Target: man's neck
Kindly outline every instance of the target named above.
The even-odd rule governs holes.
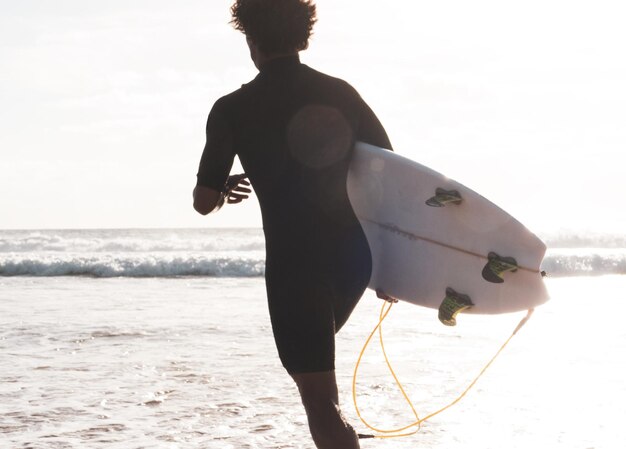
[[[255,61],[255,66],[259,69],[264,65],[273,60],[288,57],[294,57],[299,55],[299,52],[293,52],[276,54],[266,55],[260,52],[259,52]]]

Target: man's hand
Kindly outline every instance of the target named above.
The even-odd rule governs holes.
[[[224,195],[226,198],[228,204],[235,204],[239,203],[248,198],[252,190],[246,187],[251,185],[247,180],[247,174],[239,174],[237,175],[233,175],[229,177],[225,185],[224,191]]]
[[[217,191],[211,188],[203,186],[196,186],[193,192],[194,204],[194,209],[202,215],[206,215],[212,212],[216,212],[222,207],[225,202],[232,204],[239,203],[249,197],[250,189],[246,187],[250,185],[245,174],[229,176],[222,191]]]

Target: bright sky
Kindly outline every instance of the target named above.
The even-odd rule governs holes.
[[[300,56],[308,65],[351,82],[374,109],[386,127],[397,152],[436,169],[478,191],[534,229],[571,228],[626,229],[626,110],[625,5],[622,1],[528,0],[523,2],[447,0],[430,1],[317,0],[319,20],[310,48]],[[0,228],[260,226],[260,217],[255,199],[208,217],[197,216],[191,207],[191,193],[203,144],[206,116],[215,100],[256,76],[242,36],[228,26],[230,0],[111,0],[103,1],[65,0],[2,0],[0,8]]]

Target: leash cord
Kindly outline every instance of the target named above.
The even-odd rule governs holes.
[[[521,320],[512,333],[469,385],[458,397],[448,404],[434,412],[420,419],[416,410],[412,402],[404,389],[391,364],[385,350],[382,332],[382,323],[388,315],[394,303],[384,303],[381,309],[378,322],[367,338],[357,360],[353,374],[352,391],[353,401],[358,417],[367,428],[378,433],[373,435],[363,434],[359,434],[359,438],[389,438],[404,437],[413,435],[420,431],[422,423],[450,408],[459,402],[474,386],[496,359],[517,333],[526,323],[530,318],[535,309],[528,310],[527,315]],[[396,384],[410,408],[416,420],[403,427],[392,429],[381,429],[374,426],[364,419],[358,406],[357,397],[357,376],[361,361],[365,352],[376,332],[379,334],[379,339],[383,355],[387,366]],[[408,432],[404,432],[414,427],[417,429]]]

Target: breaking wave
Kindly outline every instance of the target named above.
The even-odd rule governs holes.
[[[66,276],[85,276],[102,278],[119,277],[169,277],[192,276],[221,277],[255,277],[264,275],[265,266],[263,258],[237,257],[218,257],[214,258],[199,256],[157,256],[153,255],[135,256],[113,256],[108,255],[99,257],[87,256],[59,256],[29,257],[6,257],[0,258],[0,276],[38,276],[43,277]]]
[[[191,276],[222,277],[259,277],[265,274],[264,254],[250,255],[225,255],[220,257],[196,255],[173,255],[165,254],[138,255],[134,254],[120,255],[41,255],[37,257],[27,256],[0,256],[0,276],[38,276],[43,277],[66,276],[85,276],[106,278],[111,277],[168,277]],[[571,254],[550,252],[543,261],[542,268],[552,277],[615,274],[626,274],[626,252],[613,252],[609,253],[593,252],[586,254]]]
[[[608,251],[599,249],[595,251],[578,251],[580,253],[549,251],[542,264],[542,270],[544,270],[551,276],[580,276],[593,275],[616,274],[626,274],[626,250],[616,251]]]
[[[138,229],[122,230],[0,231],[0,276],[51,276],[130,277],[168,277],[191,276],[224,277],[256,277],[264,275],[265,268],[264,261],[265,244],[262,229],[162,229],[146,230]],[[579,276],[613,274],[626,274],[626,235],[617,233],[561,232],[541,236],[550,248],[541,267],[551,276]]]

